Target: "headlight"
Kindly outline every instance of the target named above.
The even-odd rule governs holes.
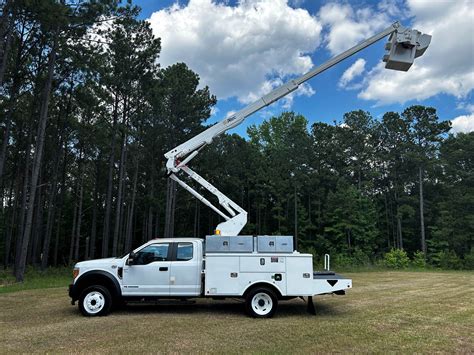
[[[73,271],[73,281],[79,274],[79,268],[74,268]]]

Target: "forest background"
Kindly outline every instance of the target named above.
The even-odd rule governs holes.
[[[152,238],[180,236],[201,237],[212,233],[220,217],[166,178],[164,153],[208,127],[206,123],[217,100],[208,88],[199,84],[199,76],[182,63],[160,68],[161,41],[153,35],[148,23],[138,19],[140,9],[134,5],[108,0],[75,3],[63,1],[6,0],[1,3],[0,30],[0,257],[5,268],[11,268],[19,282],[23,280],[27,265],[44,270],[52,266],[69,265],[78,260],[120,255]],[[334,124],[318,123],[294,112],[287,112],[248,128],[247,139],[235,134],[224,134],[199,154],[194,163],[199,173],[249,212],[249,221],[242,234],[295,234],[300,249],[320,256],[330,252],[336,265],[355,266],[379,264],[396,267],[406,266],[474,269],[474,133],[450,134],[450,122],[439,119],[435,108],[416,105],[399,112],[386,112],[381,119],[374,119],[369,112],[358,110],[348,112]]]

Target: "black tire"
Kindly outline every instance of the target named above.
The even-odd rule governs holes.
[[[107,315],[110,311],[112,307],[112,297],[110,291],[106,287],[99,285],[95,285],[85,288],[80,296],[79,301],[79,308],[81,312],[85,316],[91,317],[98,316],[103,316]]]
[[[245,304],[247,313],[252,317],[257,318],[271,318],[275,313],[278,306],[278,298],[273,290],[269,288],[265,287],[255,287],[248,292],[246,296]]]

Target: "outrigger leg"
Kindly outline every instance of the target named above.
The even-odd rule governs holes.
[[[316,315],[315,307],[314,306],[312,296],[308,296],[307,299],[307,312],[313,315]]]

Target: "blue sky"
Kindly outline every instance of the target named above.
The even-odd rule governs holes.
[[[195,0],[187,1],[152,0],[135,0],[142,9],[141,17],[150,21],[155,34],[162,38],[162,62],[164,66],[177,62],[184,62],[197,72],[219,99],[216,111],[208,122],[218,121],[231,111],[236,111],[272,88],[304,72],[384,28],[398,19],[403,25],[433,35],[433,40],[425,55],[406,73],[383,70],[380,64],[384,51],[385,39],[310,80],[308,86],[289,101],[280,102],[261,112],[253,115],[233,131],[245,136],[247,125],[260,123],[266,117],[290,110],[303,114],[310,122],[321,121],[326,122],[341,121],[343,113],[357,109],[367,110],[376,118],[388,111],[401,111],[414,103],[436,107],[440,119],[454,120],[454,131],[474,131],[474,107],[472,95],[474,84],[474,7],[471,1],[384,0],[380,2],[360,1],[262,0],[228,1]],[[348,82],[341,82],[342,75],[359,59],[359,70],[351,69],[354,75],[346,74]]]

